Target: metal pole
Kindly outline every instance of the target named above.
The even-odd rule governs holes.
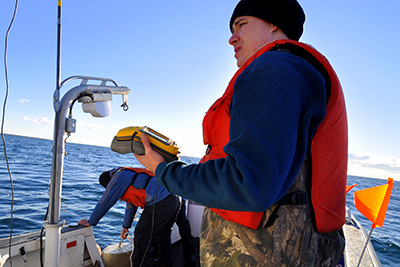
[[[52,169],[51,174],[50,196],[49,203],[49,210],[46,227],[45,258],[45,267],[57,267],[58,265],[60,253],[60,244],[61,228],[63,224],[60,220],[60,216],[62,181],[64,154],[64,146],[63,139],[64,133],[65,117],[61,116],[60,112],[56,112],[55,121],[53,143]]]
[[[361,254],[360,259],[357,266],[358,267],[360,266],[363,256],[368,245],[368,243],[370,239],[373,229],[374,224],[371,228],[370,232],[367,239],[363,250]]]
[[[60,109],[59,102],[60,98],[61,70],[61,10],[62,4],[61,0],[58,0],[57,36],[57,56],[56,79],[56,89],[53,98],[55,114],[54,126],[53,147],[52,167],[51,176],[49,207],[49,211],[47,219],[47,223],[43,223],[46,229],[45,250],[45,267],[59,267],[61,228],[64,222],[60,222],[60,204],[62,184],[63,160],[64,146],[63,142],[64,128],[65,123],[60,122]],[[66,121],[64,117],[62,121]]]

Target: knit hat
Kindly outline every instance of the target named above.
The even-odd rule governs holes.
[[[99,183],[105,188],[106,188],[111,179],[110,175],[110,171],[106,171],[102,173],[99,177]]]
[[[303,31],[303,25],[305,21],[305,15],[303,10],[299,3],[295,0],[241,0],[235,8],[230,21],[230,28],[232,32],[232,26],[236,18],[243,16],[253,16],[274,24],[282,30],[290,39],[298,41]]]

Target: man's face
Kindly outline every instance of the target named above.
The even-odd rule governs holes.
[[[241,67],[247,59],[251,56],[260,48],[270,42],[274,40],[273,33],[274,26],[272,24],[258,18],[250,16],[242,16],[235,19],[232,28],[232,35],[229,40],[229,44],[233,46],[235,53],[235,57],[237,60],[237,66]]]

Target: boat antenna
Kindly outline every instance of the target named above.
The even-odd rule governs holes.
[[[8,73],[7,60],[8,37],[8,36],[15,19],[17,10],[18,8],[18,0],[16,0],[14,10],[13,16],[10,23],[5,36],[4,62],[5,71],[6,89],[6,93],[3,105],[2,121],[1,126],[1,133],[4,149],[4,154],[6,162],[8,173],[10,178],[11,192],[11,200],[10,223],[10,227],[9,250],[9,254],[10,266],[12,267],[13,266],[11,258],[12,230],[13,229],[12,225],[13,221],[13,213],[14,197],[13,182],[6,150],[6,143],[4,135],[5,110],[8,97],[9,89]]]
[[[58,112],[58,105],[60,96],[60,92],[59,92],[61,84],[61,13],[62,1],[58,0],[58,4],[57,25],[57,51],[56,72],[56,90],[54,94],[54,101],[56,112]]]

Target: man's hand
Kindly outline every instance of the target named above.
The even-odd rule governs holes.
[[[122,237],[120,238],[126,239],[126,238],[129,233],[129,229],[123,227],[120,235]]]
[[[89,224],[87,219],[83,219],[77,223],[79,224],[77,225],[83,225],[88,227],[92,226]]]
[[[164,158],[158,153],[151,148],[149,138],[143,133],[141,135],[141,140],[145,149],[145,155],[141,155],[135,154],[134,155],[139,162],[141,164],[147,168],[148,170],[154,174],[158,165],[162,162],[165,162]]]

